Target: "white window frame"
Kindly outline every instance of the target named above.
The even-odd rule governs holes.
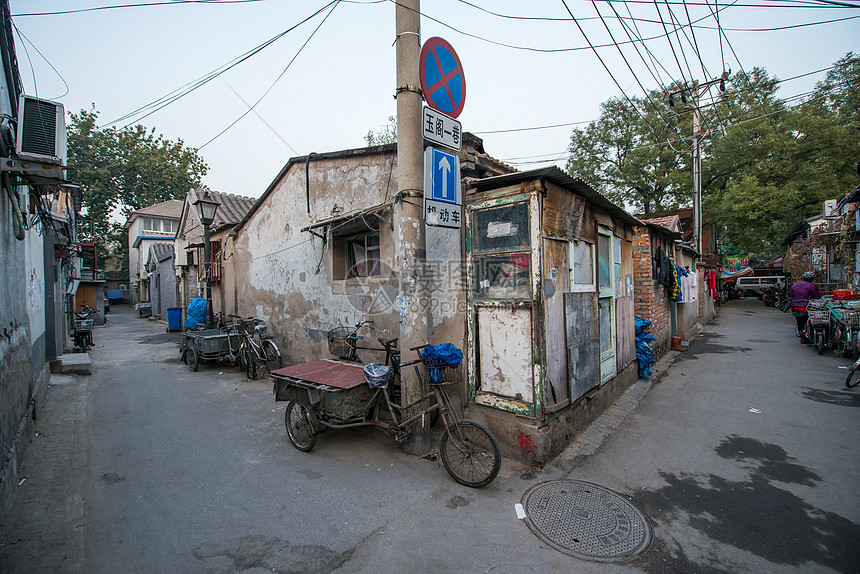
[[[596,292],[596,270],[597,268],[595,260],[595,245],[591,242],[574,240],[568,242],[568,251],[569,273],[570,278],[569,285],[570,292]],[[582,244],[589,247],[589,252],[591,271],[590,281],[587,283],[577,283],[574,271],[575,252],[577,244]]]

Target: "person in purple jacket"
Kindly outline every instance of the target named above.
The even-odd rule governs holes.
[[[790,295],[792,302],[792,313],[796,320],[798,329],[801,334],[801,343],[806,343],[808,342],[804,335],[805,331],[805,327],[808,320],[807,306],[810,300],[816,299],[820,299],[820,294],[813,282],[815,272],[807,271],[802,276],[800,280],[793,285],[790,290]]]

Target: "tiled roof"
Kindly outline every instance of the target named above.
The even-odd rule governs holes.
[[[167,258],[173,254],[174,248],[173,243],[159,242],[157,243],[153,243],[150,247],[150,259],[154,256],[157,261],[161,261]]]
[[[172,243],[155,243],[152,247],[153,252],[159,261],[164,259],[168,255],[173,253],[174,248]]]
[[[184,201],[180,200],[169,200],[164,202],[156,204],[136,210],[129,217],[124,225],[126,229],[130,228],[132,221],[139,216],[146,216],[161,217],[179,219],[181,216]]]
[[[645,223],[648,223],[658,225],[674,231],[673,224],[678,223],[678,217],[674,215],[670,216],[667,216],[641,220]]]
[[[209,197],[214,200],[220,202],[213,223],[213,228],[218,228],[227,225],[235,225],[246,215],[253,206],[256,200],[252,198],[209,190],[208,191]],[[193,204],[197,199],[202,198],[204,194],[208,190],[201,189],[192,189],[188,195],[189,203]]]
[[[136,210],[135,214],[147,215],[165,217],[179,218],[181,214],[183,204],[183,200],[169,200],[164,202]]]

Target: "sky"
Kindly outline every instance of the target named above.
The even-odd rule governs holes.
[[[264,0],[11,0],[17,56],[26,94],[62,102],[68,114],[95,106],[102,127],[140,124],[197,149],[210,168],[203,183],[213,190],[258,198],[291,157],[363,147],[368,130],[378,132],[395,112],[395,5],[394,1]],[[670,87],[674,81],[712,79],[725,70],[733,74],[760,66],[781,80],[828,68],[850,51],[860,52],[860,1],[830,2],[811,0],[684,0],[623,2],[471,0],[425,0],[421,6],[421,39],[444,37],[459,55],[466,79],[466,101],[460,119],[464,129],[483,138],[486,153],[522,170],[554,164],[564,167],[571,130],[599,117],[601,101],[643,95],[643,90]],[[782,82],[778,96],[788,98],[809,92],[825,71]],[[156,111],[148,105],[197,83],[203,85]],[[205,83],[200,81],[274,38],[272,43]]]

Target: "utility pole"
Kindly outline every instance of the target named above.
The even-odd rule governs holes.
[[[412,360],[410,348],[428,344],[428,304],[426,296],[425,273],[426,250],[423,205],[423,136],[421,130],[422,98],[419,73],[420,39],[420,0],[400,0],[396,4],[396,78],[397,126],[398,192],[399,200],[395,207],[396,241],[396,272],[399,278],[400,325],[400,347],[402,360]],[[410,404],[423,396],[421,381],[412,370],[401,370],[402,404]],[[429,428],[421,428],[411,434],[409,442],[404,445],[404,450],[412,454],[423,454],[429,449]]]
[[[703,245],[702,241],[703,229],[702,206],[702,181],[701,164],[702,118],[699,104],[701,95],[708,91],[710,87],[718,84],[721,92],[725,92],[725,81],[730,73],[724,71],[720,77],[700,84],[698,81],[693,81],[691,89],[679,89],[668,93],[670,107],[674,105],[674,96],[680,95],[685,104],[688,92],[692,99],[693,119],[692,174],[693,208],[692,222],[693,228],[693,246],[699,254],[703,253]]]
[[[693,219],[694,237],[693,245],[697,253],[702,254],[702,190],[701,167],[701,113],[699,107],[700,94],[698,81],[694,81],[692,93],[693,97],[693,128],[694,132],[692,154],[692,174],[693,196]]]

